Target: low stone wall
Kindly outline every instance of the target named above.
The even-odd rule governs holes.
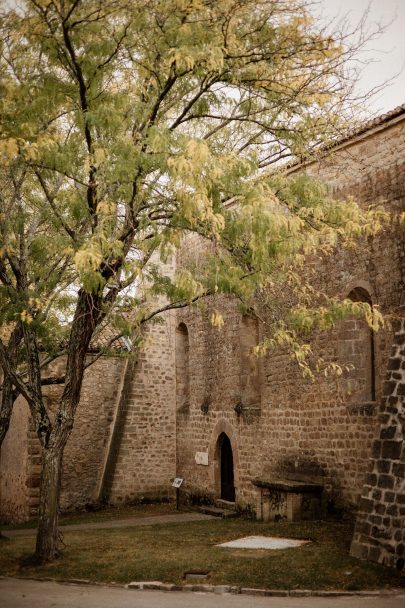
[[[104,357],[95,362],[85,373],[80,401],[75,417],[74,428],[65,448],[60,506],[63,512],[84,507],[95,503],[99,500],[100,488],[113,420],[125,365],[125,359],[118,357]],[[8,521],[24,521],[36,516],[39,502],[41,463],[41,447],[30,416],[28,405],[20,396],[14,406],[9,430],[2,446],[0,458],[0,519]],[[57,385],[44,388],[44,399],[49,415],[53,417],[62,388]],[[53,363],[49,373],[59,376],[63,374],[65,360],[60,358]]]
[[[14,406],[9,430],[4,440],[0,453],[0,520],[7,521],[23,521],[29,517],[31,505],[33,501],[38,504],[33,481],[30,474],[30,467],[32,456],[29,445],[28,435],[29,425],[29,412],[25,401],[20,397]]]
[[[368,559],[403,571],[405,563],[405,445],[404,441],[405,427],[405,317],[398,325],[390,358],[380,414],[381,424],[378,435],[373,444],[371,469],[363,489],[350,555],[363,559]]]

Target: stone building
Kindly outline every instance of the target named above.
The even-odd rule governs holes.
[[[403,426],[405,411],[403,339],[396,337],[395,363],[389,358],[394,333],[390,327],[373,334],[363,320],[348,318],[332,331],[312,336],[312,348],[327,361],[354,365],[340,380],[320,376],[314,383],[303,378],[289,354],[280,350],[257,360],[250,350],[263,337],[259,321],[241,314],[232,299],[222,298],[220,305],[226,322],[220,331],[210,324],[211,302],[207,302],[206,313],[193,309],[167,313],[162,324],[151,326],[145,347],[136,362],[119,357],[100,360],[87,372],[75,426],[66,450],[61,508],[72,509],[103,500],[110,502],[172,497],[171,479],[176,476],[184,478],[184,491],[191,502],[200,503],[221,499],[265,516],[270,512],[264,503],[282,492],[278,483],[302,485],[309,492],[322,491],[321,508],[325,511],[350,511],[356,508],[364,485],[361,512],[366,517],[358,527],[353,553],[403,567],[404,467]],[[390,225],[379,235],[364,241],[356,251],[340,251],[333,257],[319,257],[313,281],[326,293],[379,305],[384,315],[394,324],[404,318],[405,254],[405,226],[398,218],[405,210],[405,105],[368,124],[325,154],[320,161],[292,167],[291,172],[304,171],[327,182],[338,199],[351,195],[363,204],[384,203],[392,214]],[[28,410],[21,399],[16,405],[10,430],[1,450],[1,517],[23,520],[33,515],[38,502],[40,461],[39,447],[29,421]],[[386,550],[370,552],[380,542],[373,532],[373,522],[364,520],[380,514],[379,527],[384,528],[382,512],[395,502],[396,508],[385,516]],[[296,502],[278,513],[293,516]],[[396,376],[384,384],[387,366]],[[369,472],[373,440],[374,470]],[[389,437],[390,448],[380,443]]]

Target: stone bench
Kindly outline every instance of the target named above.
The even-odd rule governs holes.
[[[267,522],[284,520],[293,521],[315,519],[321,517],[321,503],[323,487],[321,484],[283,479],[255,479],[251,482],[257,487],[258,492],[257,501],[257,519]]]

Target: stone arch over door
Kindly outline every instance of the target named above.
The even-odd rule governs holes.
[[[222,419],[217,422],[211,435],[211,439],[209,447],[209,462],[211,463],[210,478],[211,485],[214,489],[215,497],[221,498],[221,447],[224,435],[228,439],[232,450],[233,466],[233,477],[235,492],[235,502],[238,498],[239,476],[239,457],[238,440],[233,426],[226,419]]]

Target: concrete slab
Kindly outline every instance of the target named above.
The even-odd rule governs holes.
[[[294,548],[308,543],[311,541],[305,540],[289,539],[276,537],[254,536],[249,536],[217,545],[221,547],[253,549],[281,549]]]

